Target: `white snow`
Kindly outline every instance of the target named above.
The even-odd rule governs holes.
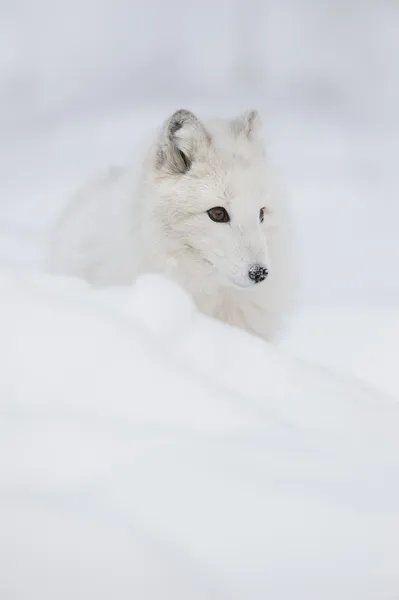
[[[1,272],[0,352],[3,372],[0,382],[1,412],[1,543],[2,585],[7,597],[27,598],[29,589],[41,597],[156,598],[161,593],[174,598],[264,598],[266,593],[285,600],[299,592],[305,598],[392,598],[399,585],[397,558],[399,554],[399,406],[395,400],[354,380],[299,361],[247,334],[197,314],[190,299],[174,285],[156,276],[143,276],[132,289],[92,291],[76,280]]]
[[[399,7],[388,0],[338,3],[303,0],[234,1],[190,3],[176,0],[163,7],[153,0],[139,6],[129,0],[0,2],[0,401],[0,600],[198,600],[397,600],[399,594],[399,300],[398,255],[398,71],[395,67]],[[172,110],[183,106],[212,113],[231,113],[253,106],[263,113],[271,154],[291,195],[299,247],[300,304],[278,348],[200,315],[186,294],[166,280],[147,274],[130,289],[91,290],[81,281],[47,276],[40,272],[48,232],[70,192],[102,167],[134,159],[141,138]]]
[[[399,399],[398,355],[399,351],[399,310],[388,303],[386,306],[339,306],[325,305],[301,311],[293,321],[289,332],[281,345],[299,356],[356,376],[372,385]]]

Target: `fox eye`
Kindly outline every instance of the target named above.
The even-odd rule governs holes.
[[[265,207],[263,207],[260,209],[259,216],[259,221],[262,223],[264,220],[265,213],[266,211]]]
[[[207,211],[207,213],[211,220],[215,222],[222,223],[226,223],[230,221],[230,218],[228,213],[225,208],[221,207],[213,207]]]

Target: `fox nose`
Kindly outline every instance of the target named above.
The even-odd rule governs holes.
[[[256,264],[252,266],[251,266],[248,273],[250,279],[256,283],[263,282],[261,281],[265,280],[268,275],[268,269],[262,265]]]

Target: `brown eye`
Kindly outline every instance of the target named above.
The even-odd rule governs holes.
[[[265,209],[264,207],[260,209],[259,216],[259,221],[262,223],[264,220],[265,213]]]
[[[222,207],[216,207],[209,209],[207,212],[208,216],[215,222],[222,223],[226,223],[230,221],[230,218],[228,212]]]

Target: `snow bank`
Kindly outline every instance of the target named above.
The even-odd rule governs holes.
[[[399,399],[398,357],[399,353],[399,310],[387,303],[381,306],[314,306],[298,312],[293,320],[282,344],[283,347],[301,357],[356,376],[374,386]]]
[[[132,289],[89,290],[83,282],[2,271],[0,278],[0,348],[2,371],[0,382],[0,529],[1,597],[21,600],[87,598],[105,599],[212,598],[339,600],[395,599],[399,591],[399,440],[399,407],[394,399],[353,380],[296,359],[239,330],[199,315],[187,296],[173,284],[155,276],[142,277]]]

